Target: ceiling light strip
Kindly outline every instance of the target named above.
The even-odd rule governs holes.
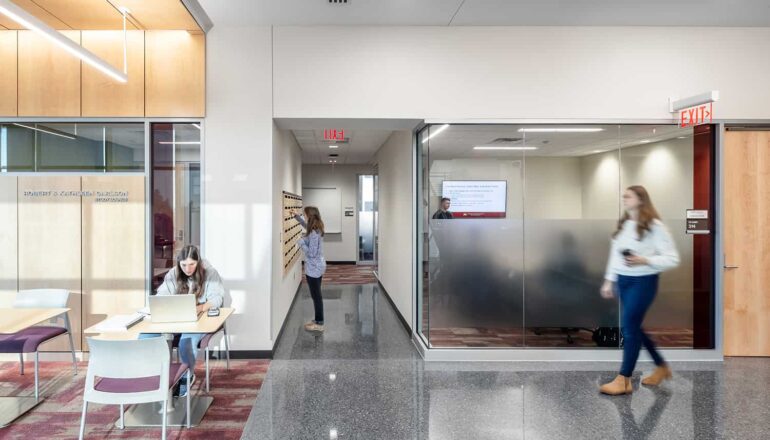
[[[123,83],[127,83],[127,75],[119,71],[102,59],[44,23],[25,10],[15,4],[9,0],[0,0],[0,14],[2,14],[24,27],[37,33],[81,60],[114,79]]]

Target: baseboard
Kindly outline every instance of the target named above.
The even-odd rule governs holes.
[[[272,359],[276,348],[281,339],[287,324],[289,314],[294,307],[298,297],[299,297],[299,292],[303,283],[300,283],[297,288],[294,295],[293,299],[288,310],[287,314],[284,318],[283,322],[279,331],[274,341],[272,349],[270,351],[270,358]]]
[[[230,350],[230,359],[272,359],[272,350]]]
[[[382,291],[393,309],[396,313],[396,314],[407,333],[411,338],[412,332],[411,326],[408,323],[408,322],[403,316],[398,308],[395,304],[385,288],[380,281],[378,273],[374,271],[375,276],[377,280],[379,286]]]

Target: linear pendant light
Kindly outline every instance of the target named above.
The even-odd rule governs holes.
[[[127,83],[127,74],[116,69],[105,61],[49,26],[22,8],[18,6],[9,0],[0,0],[0,13],[11,19],[25,28],[36,32],[83,61],[112,78],[122,83]]]

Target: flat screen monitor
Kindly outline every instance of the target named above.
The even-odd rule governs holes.
[[[451,199],[451,205],[449,210],[454,218],[506,218],[507,187],[507,181],[501,180],[476,180],[472,181],[464,180],[445,180],[442,184],[442,196]]]

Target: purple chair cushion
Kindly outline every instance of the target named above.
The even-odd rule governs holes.
[[[99,378],[93,389],[98,391],[110,393],[133,393],[153,391],[158,390],[160,377],[158,376],[149,376],[151,377],[133,378]],[[173,387],[183,376],[188,371],[188,366],[183,363],[171,363],[169,370],[169,381],[168,388]]]
[[[0,335],[0,353],[29,353],[37,351],[39,345],[59,335],[66,333],[66,329],[62,327],[52,326],[33,326],[16,333]]]
[[[198,349],[205,349],[213,336],[217,333],[215,332],[206,334],[201,340],[198,346]],[[178,348],[180,339],[181,339],[181,334],[175,334],[173,338],[172,347],[174,348]]]

